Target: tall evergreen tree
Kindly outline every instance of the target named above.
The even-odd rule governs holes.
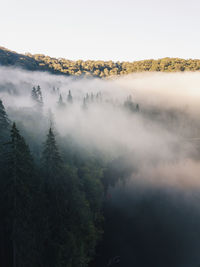
[[[37,87],[33,87],[31,92],[31,96],[34,102],[41,106],[43,105],[43,100],[41,88],[39,85]]]
[[[82,108],[85,110],[87,109],[86,97],[84,97],[83,100]]]
[[[59,108],[64,108],[65,106],[65,102],[64,104],[63,100],[61,93],[59,96],[58,105]]]
[[[1,218],[4,232],[5,233],[3,241],[6,254],[3,260],[5,266],[19,267],[24,266],[34,266],[33,251],[34,241],[31,224],[31,215],[33,199],[32,198],[33,182],[34,184],[33,176],[34,172],[33,161],[28,147],[25,142],[24,138],[20,134],[14,122],[11,132],[10,142],[7,143],[8,151],[6,158],[6,170],[3,183],[3,193],[1,197],[4,203],[4,207]]]
[[[5,144],[8,142],[9,138],[9,134],[10,122],[6,113],[2,100],[0,100],[0,219],[0,266],[6,266],[6,251],[5,242],[6,238],[5,227],[6,222],[7,221],[3,220],[5,212],[5,206],[6,204],[4,198],[4,193],[5,187],[4,187],[6,179],[6,173],[7,169],[6,166],[7,148]]]
[[[10,120],[8,118],[7,114],[5,110],[5,108],[1,99],[0,100],[0,174],[3,169],[4,163],[4,158],[5,148],[5,143],[8,141],[9,137]]]
[[[43,237],[43,244],[44,244],[42,256],[43,258],[43,265],[47,267],[55,267],[59,258],[59,252],[61,233],[62,229],[62,216],[60,211],[64,202],[62,193],[64,189],[63,184],[61,185],[63,174],[62,160],[57,146],[54,134],[50,127],[44,147],[41,160],[42,165],[42,169],[43,181],[42,192],[44,196],[44,214],[45,220],[43,221],[44,225],[43,226],[45,233]]]
[[[94,103],[94,94],[92,92],[90,98],[92,103],[93,101]]]
[[[61,158],[52,129],[50,127],[44,147],[42,158],[43,187],[44,202],[43,213],[43,224],[42,228],[44,229],[43,236],[43,249],[42,247],[43,266],[48,267],[62,267],[66,266],[77,267],[81,266],[85,267],[87,266],[95,247],[97,236],[95,227],[93,221],[93,213],[85,196],[84,192],[80,190],[81,186],[75,170],[72,166],[65,167]]]
[[[68,103],[73,103],[73,98],[71,92],[71,90],[69,90],[67,99]]]
[[[136,112],[139,112],[140,110],[139,104],[136,104]]]
[[[4,130],[7,130],[9,126],[9,122],[10,123],[6,112],[5,109],[5,108],[1,99],[0,100],[0,132]]]
[[[31,96],[34,102],[35,100],[37,103],[38,98],[37,93],[37,91],[35,87],[33,87],[31,92]]]
[[[43,98],[41,88],[38,84],[36,91],[37,89],[38,101],[41,105],[43,105]]]
[[[47,137],[47,139],[44,145],[44,148],[42,156],[42,163],[43,169],[45,172],[45,173],[49,178],[54,179],[55,176],[60,173],[60,171],[62,168],[62,162],[61,158],[56,142],[54,134],[51,128],[50,127]]]

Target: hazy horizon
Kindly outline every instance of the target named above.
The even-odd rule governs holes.
[[[171,59],[175,58],[179,58],[185,60],[200,60],[200,58],[192,58],[174,57],[170,57],[166,56],[155,58],[144,58],[133,60],[114,60],[110,59],[104,60],[101,58],[94,59],[88,58],[83,59],[79,58],[75,59],[64,57],[55,57],[51,55],[44,52],[38,53],[32,53],[28,51],[24,52],[20,52],[15,50],[16,49],[11,49],[8,47],[7,47],[0,45],[0,48],[3,48],[12,52],[16,52],[18,54],[27,55],[25,54],[30,54],[35,55],[40,54],[51,57],[51,58],[55,58],[57,59],[62,58],[67,60],[76,61],[82,60],[83,61],[91,60],[92,61],[102,61],[109,62],[107,61],[120,62],[134,62],[146,60],[157,60],[165,58],[171,58]]]
[[[114,0],[97,2],[89,0],[83,2],[79,0],[75,2],[70,2],[62,0],[55,1],[29,1],[21,0],[17,2],[14,0],[9,0],[1,4],[4,11],[0,18],[1,36],[0,42],[2,46],[14,51],[21,53],[43,54],[58,58],[60,57],[75,60],[79,59],[125,61],[132,61],[146,59],[156,59],[165,57],[186,58],[200,58],[200,54],[198,46],[200,39],[197,33],[200,20],[198,14],[200,7],[199,1],[193,0],[189,2],[186,0],[182,1],[178,0],[174,1],[161,2],[157,0],[148,1],[144,0],[140,1],[134,1],[126,0],[122,2]]]

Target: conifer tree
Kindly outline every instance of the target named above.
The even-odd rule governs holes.
[[[37,102],[37,98],[38,98],[36,89],[37,88],[33,87],[31,92],[31,96],[33,100]]]
[[[47,176],[52,178],[53,180],[53,177],[58,175],[59,174],[62,167],[62,162],[61,158],[56,142],[54,134],[51,128],[50,127],[47,137],[47,139],[44,145],[44,148],[42,156],[42,166]]]
[[[5,220],[3,220],[6,209],[6,205],[4,197],[5,184],[6,178],[6,170],[7,172],[6,164],[7,150],[6,143],[8,142],[9,138],[9,132],[10,122],[6,113],[2,100],[0,100],[0,219],[0,266],[6,266],[6,258],[8,258],[6,255],[6,250],[5,243],[7,239],[5,228],[5,224],[6,224]]]
[[[96,242],[96,230],[92,220],[92,213],[89,207],[89,204],[85,197],[84,192],[80,191],[80,185],[77,174],[75,172],[72,167],[65,168],[57,146],[54,134],[50,127],[44,147],[42,158],[42,171],[44,179],[43,186],[44,203],[43,212],[43,218],[45,218],[43,224],[44,233],[43,234],[43,252],[41,256],[43,259],[43,266],[56,267],[73,266],[71,267],[87,266],[94,249]]]
[[[86,96],[86,100],[88,103],[89,99],[89,94],[87,92]]]
[[[124,103],[124,107],[130,111],[133,112],[137,111],[136,110],[136,108],[134,103],[132,99],[132,97],[130,94],[127,98],[127,99]]]
[[[34,261],[32,251],[34,241],[33,234],[31,231],[32,227],[31,222],[32,222],[31,217],[32,205],[33,201],[32,196],[33,182],[34,184],[33,175],[34,173],[33,160],[28,147],[26,144],[24,139],[20,134],[14,122],[11,131],[10,142],[7,143],[8,151],[5,164],[6,164],[6,171],[4,176],[3,189],[3,193],[1,196],[4,202],[4,208],[3,215],[1,218],[6,238],[4,241],[4,247],[7,253],[4,259],[5,263],[5,266],[11,266],[15,267],[22,266],[33,266]]]
[[[45,232],[44,237],[43,243],[46,244],[44,248],[43,258],[43,262],[44,266],[55,267],[58,260],[59,254],[60,239],[63,227],[61,226],[62,218],[62,212],[63,199],[63,195],[62,193],[64,189],[62,182],[63,174],[62,160],[57,146],[54,134],[51,128],[50,128],[45,142],[41,160],[42,166],[43,182],[42,191],[44,195],[45,202],[44,203],[44,210],[45,224],[43,227]]]
[[[1,99],[0,100],[0,131],[7,129],[8,129],[9,125],[9,120],[5,110],[5,108]]]
[[[47,114],[49,126],[51,129],[54,129],[55,125],[54,115],[51,109],[48,109],[48,113]]]
[[[68,103],[73,103],[73,98],[71,92],[71,90],[69,90],[67,99]]]
[[[64,104],[63,100],[61,93],[59,96],[58,105],[59,108],[64,108],[65,106],[65,102]]]
[[[91,98],[91,102],[94,102],[94,97],[93,93],[91,93],[91,97],[89,98]]]
[[[42,92],[40,86],[38,85],[37,87],[33,87],[31,92],[31,96],[34,102],[35,102],[39,105],[41,106],[43,105],[43,101]]]
[[[4,176],[3,175],[4,163],[5,155],[4,155],[6,150],[5,143],[8,141],[9,137],[10,120],[9,120],[2,101],[0,98],[0,177]]]
[[[84,110],[87,109],[86,97],[85,98],[84,96],[83,101],[82,107]]]
[[[43,100],[41,88],[38,84],[36,91],[37,91],[38,98],[38,102],[42,105],[43,104]]]

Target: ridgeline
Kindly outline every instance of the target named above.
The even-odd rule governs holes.
[[[87,76],[103,78],[112,76],[128,74],[136,72],[152,71],[161,72],[167,72],[190,71],[200,71],[200,59],[186,59],[188,60],[177,58],[164,58],[156,60],[151,59],[147,60],[138,61],[130,62],[119,62],[107,61],[97,60],[99,61],[89,60],[85,61],[81,60],[74,61],[62,58],[54,58],[41,54],[37,54],[33,55],[29,53],[21,54],[14,52],[0,46],[0,65],[5,66],[11,66],[20,67],[27,70],[38,71],[47,71],[54,74],[61,74],[69,76]]]

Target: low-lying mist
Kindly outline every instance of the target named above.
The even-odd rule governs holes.
[[[40,72],[30,72],[19,69],[0,67],[0,96],[5,106],[10,120],[15,121],[27,140],[32,139],[42,144],[49,127],[53,127],[58,138],[61,151],[66,142],[72,142],[81,152],[88,153],[95,152],[116,170],[116,175],[121,177],[109,190],[106,207],[105,233],[103,242],[97,254],[97,261],[94,266],[121,266],[125,267],[138,266],[168,266],[172,267],[197,266],[200,262],[199,250],[200,244],[200,121],[200,73],[140,73],[106,80],[94,78],[74,78]],[[36,104],[31,96],[32,87],[40,85],[43,99],[43,105]],[[33,154],[36,158],[40,156],[40,149],[30,145]],[[69,91],[73,99],[69,101]],[[117,261],[113,260],[117,256]]]

